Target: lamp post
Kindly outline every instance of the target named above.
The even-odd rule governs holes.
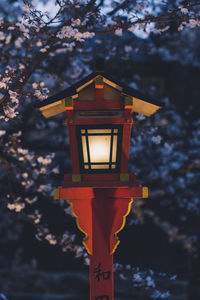
[[[108,74],[101,72],[94,72],[71,87],[47,99],[38,106],[43,116],[47,118],[62,112],[66,111],[66,121],[68,129],[72,167],[72,174],[65,174],[63,185],[55,189],[55,199],[65,199],[69,201],[79,229],[86,235],[83,242],[90,256],[90,300],[113,300],[113,254],[119,242],[117,234],[124,226],[126,218],[130,210],[131,204],[134,198],[148,198],[148,188],[138,185],[135,174],[129,174],[128,169],[129,150],[131,129],[133,123],[132,112],[139,112],[149,117],[161,108],[159,104],[135,90],[125,86]]]

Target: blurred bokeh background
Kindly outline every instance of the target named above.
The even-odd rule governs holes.
[[[149,28],[139,27],[133,30],[117,29],[108,33],[104,32],[104,19],[107,14],[112,25],[115,20],[119,27],[127,22],[127,17],[137,5],[141,5],[143,1],[91,1],[93,16],[87,18],[87,28],[98,28],[95,36],[65,47],[56,45],[47,56],[42,59],[20,92],[19,114],[11,120],[0,119],[0,296],[1,300],[30,300],[89,299],[89,280],[88,257],[82,245],[83,234],[78,231],[67,201],[53,201],[53,189],[62,183],[64,174],[71,172],[68,138],[65,122],[65,113],[45,120],[36,109],[35,103],[68,87],[84,77],[94,70],[94,63],[97,56],[105,58],[105,70],[122,82],[160,101],[164,108],[150,118],[135,114],[130,149],[130,172],[135,172],[140,183],[149,187],[149,199],[135,199],[125,227],[119,236],[121,242],[114,256],[115,266],[115,300],[133,299],[138,300],[148,299],[193,300],[200,298],[199,230],[200,226],[200,122],[199,118],[200,84],[200,34],[198,26],[189,26],[180,30],[180,20],[175,15],[168,28],[157,33]],[[0,4],[1,28],[0,35],[1,67],[2,75],[8,70],[10,76],[16,72],[11,69],[22,69],[38,59],[37,54],[39,48],[46,44],[46,30],[37,33],[36,26],[31,27],[28,40],[35,44],[20,39],[20,34],[16,28],[16,22],[23,22],[22,14],[28,13],[27,1],[6,1],[2,0]],[[165,15],[176,7],[186,7],[190,1],[169,1],[165,3],[158,1],[149,1],[150,13]],[[60,1],[67,4],[59,22],[66,22],[75,15],[76,10],[86,6],[86,1]],[[35,1],[35,7],[53,15],[56,10],[55,1]],[[96,25],[93,18],[101,14],[102,23]],[[146,14],[141,6],[138,10],[141,18]],[[52,24],[51,30],[55,32],[57,24]],[[130,8],[124,13],[123,3]],[[124,16],[118,21],[117,13]],[[116,9],[120,3],[122,12]],[[198,8],[193,12],[198,15]],[[95,11],[95,4],[99,10]],[[14,29],[7,29],[12,25]]]

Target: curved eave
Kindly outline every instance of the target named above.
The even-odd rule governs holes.
[[[149,117],[155,113],[160,109],[163,107],[156,105],[149,102],[144,101],[140,99],[133,97],[133,101],[132,112],[134,112],[145,115],[145,116]]]
[[[152,115],[161,108],[160,103],[153,99],[149,97],[144,95],[138,91],[132,88],[126,86],[121,83],[110,75],[102,72],[94,72],[89,75],[83,79],[67,89],[56,94],[52,96],[40,103],[36,105],[37,108],[43,115],[46,118],[56,115],[65,111],[65,100],[67,97],[71,97],[74,99],[78,97],[78,93],[83,89],[94,81],[98,76],[102,77],[104,82],[122,93],[122,95],[126,95],[132,98],[133,100],[132,112],[136,112],[143,115],[148,116]]]
[[[42,114],[45,118],[48,118],[63,112],[65,111],[65,99],[61,99],[63,100],[56,101],[50,104],[48,104],[44,106],[38,108],[38,109]]]

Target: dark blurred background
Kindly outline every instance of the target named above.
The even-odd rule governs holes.
[[[75,220],[71,215],[67,202],[58,203],[53,200],[52,190],[62,183],[64,174],[71,172],[67,131],[64,113],[45,120],[33,105],[36,101],[31,90],[32,83],[39,80],[45,82],[52,95],[73,84],[93,71],[96,57],[100,56],[105,58],[105,71],[113,75],[123,83],[161,101],[163,109],[149,119],[134,114],[134,125],[132,135],[130,153],[130,172],[135,172],[140,183],[149,187],[149,198],[143,200],[135,199],[125,227],[119,234],[120,244],[114,256],[115,266],[115,288],[116,300],[134,299],[138,300],[147,299],[194,300],[200,297],[199,245],[200,185],[200,132],[199,107],[200,91],[199,87],[200,75],[199,28],[194,28],[178,32],[174,27],[160,35],[150,34],[144,39],[127,31],[120,36],[115,34],[104,35],[100,34],[93,39],[89,39],[75,50],[66,53],[56,51],[54,56],[49,57],[27,86],[27,95],[26,100],[20,109],[20,117],[1,128],[8,130],[2,141],[6,151],[0,149],[0,188],[2,197],[0,215],[0,299],[16,300],[47,299],[89,299],[89,275],[87,255],[81,245],[83,235],[76,227]],[[30,160],[17,161],[9,151],[10,147],[26,149],[31,156]],[[18,196],[25,200],[27,206],[19,213],[7,208],[13,195],[16,201]],[[55,152],[51,163],[47,168],[37,174],[38,158]],[[32,186],[25,180],[26,188],[21,185],[25,172],[35,182]],[[15,5],[18,1],[9,1],[10,11],[14,15]],[[33,197],[37,195],[37,201],[29,203]],[[50,184],[49,189],[40,186]],[[18,139],[17,135],[18,131],[22,132]],[[4,14],[9,14],[6,7]],[[3,0],[1,6],[6,5]]]

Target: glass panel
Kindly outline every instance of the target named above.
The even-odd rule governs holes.
[[[88,134],[99,134],[97,133],[101,134],[105,133],[106,134],[111,134],[111,129],[88,129]]]
[[[117,156],[117,142],[118,136],[117,135],[113,135],[113,143],[112,156],[112,160],[110,161],[115,162],[116,162]]]
[[[80,133],[84,134],[85,133],[85,129],[84,129],[80,131],[82,132]]]
[[[87,151],[86,138],[85,136],[82,136],[82,143],[83,153],[83,157],[84,163],[88,163],[88,155]]]
[[[109,164],[104,164],[106,165],[91,165],[91,169],[109,169]]]
[[[84,165],[85,170],[86,169],[89,169],[89,166],[88,165]]]
[[[118,133],[118,129],[114,129],[114,133]]]
[[[109,164],[110,154],[111,140],[111,136],[106,136],[102,135],[100,136],[96,135],[98,136],[88,136],[89,147],[90,155],[90,159],[91,163],[94,162],[102,162],[106,163],[107,161]]]
[[[116,165],[114,164],[110,166],[112,167],[110,168],[115,169],[116,167]]]

